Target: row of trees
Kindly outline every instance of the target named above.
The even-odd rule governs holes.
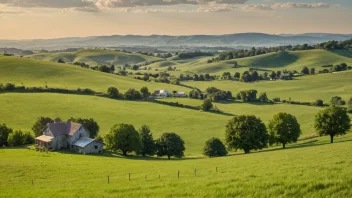
[[[169,160],[171,157],[175,157],[180,158],[184,156],[185,147],[184,142],[180,136],[175,133],[165,133],[160,136],[161,137],[154,141],[153,135],[150,130],[149,126],[144,125],[137,131],[133,125],[127,124],[116,124],[111,128],[109,132],[104,138],[107,149],[108,149],[114,152],[119,151],[125,156],[129,153],[134,152],[139,155],[146,156],[152,156],[156,154],[158,157],[167,156]]]
[[[277,113],[269,122],[267,128],[261,120],[255,116],[245,115],[236,116],[228,122],[226,126],[225,141],[229,150],[235,149],[233,150],[242,149],[245,153],[249,153],[252,150],[264,149],[267,145],[280,144],[285,148],[288,143],[296,142],[298,139],[301,133],[300,125],[294,115],[283,113]],[[351,129],[350,119],[345,108],[333,106],[327,108],[318,112],[315,118],[314,126],[317,132],[322,136],[326,135],[330,136],[330,142],[333,143],[335,136],[345,134]]]
[[[352,47],[352,39],[348,39],[350,40],[342,41],[330,41],[318,44],[314,46],[308,45],[309,44],[298,45],[294,45],[296,46],[289,45],[274,47],[268,47],[270,48],[265,47],[257,48],[253,47],[250,49],[244,49],[231,51],[222,53],[216,57],[208,60],[208,63],[217,62],[226,60],[230,60],[240,58],[255,56],[269,53],[283,51],[309,50],[316,49],[323,49],[327,50],[338,49],[351,49]]]
[[[140,90],[140,91],[133,89],[128,89],[124,94],[120,93],[118,89],[115,87],[109,87],[107,91],[108,97],[114,99],[121,99],[134,100],[147,99],[151,94],[148,89],[147,87],[142,87]]]
[[[213,56],[213,53],[209,52],[196,51],[194,52],[183,52],[178,54],[178,58],[183,59],[187,59],[203,56]]]

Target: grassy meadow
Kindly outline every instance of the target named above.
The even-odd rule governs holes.
[[[138,130],[143,124],[149,125],[155,139],[165,132],[174,132],[180,135],[185,142],[185,158],[168,160],[164,158],[131,156],[125,157],[107,152],[101,155],[81,155],[65,151],[53,152],[37,152],[24,147],[0,148],[0,197],[178,197],[352,197],[351,187],[352,183],[352,132],[335,138],[335,143],[330,145],[328,136],[303,140],[296,143],[287,145],[287,149],[271,147],[244,155],[242,151],[232,152],[226,157],[207,158],[202,155],[202,149],[206,140],[212,137],[218,137],[224,141],[225,126],[232,116],[164,105],[146,101],[137,101],[115,100],[94,96],[45,93],[0,93],[0,124],[4,123],[15,130],[30,131],[37,118],[41,116],[58,117],[65,120],[71,117],[93,118],[99,123],[101,136],[106,134],[113,125],[119,123],[133,124]],[[17,85],[73,89],[87,88],[105,93],[108,87],[113,86],[124,92],[130,88],[139,89],[146,85],[150,91],[161,89],[189,92],[189,88],[173,85],[135,80],[130,77],[124,77],[81,68],[70,64],[62,64],[51,62],[61,58],[68,62],[85,62],[89,64],[108,63],[115,64],[144,62],[155,58],[141,56],[137,57],[119,52],[100,50],[85,50],[72,53],[36,54],[27,58],[0,56],[0,83],[13,83]],[[209,57],[186,60],[180,60],[174,57],[151,65],[155,69],[165,68],[171,64],[181,70],[170,74],[191,73],[202,73],[221,74],[225,71],[235,72],[254,67],[264,70],[299,70],[304,66],[320,69],[322,65],[344,63],[352,64],[352,51],[334,51],[310,50],[308,51],[282,52],[210,64],[205,64]],[[295,101],[312,102],[321,98],[326,104],[334,96],[340,96],[347,101],[352,95],[352,70],[337,73],[303,76],[290,81],[266,81],[251,83],[243,83],[235,81],[186,81],[181,83],[204,90],[212,86],[224,90],[230,90],[234,95],[241,90],[256,89],[259,93],[266,92],[269,98],[279,97],[283,100],[291,99]],[[236,101],[214,103],[223,113],[254,115],[262,119],[265,124],[278,112],[286,112],[295,115],[302,128],[302,138],[316,134],[314,127],[314,117],[321,107],[283,104],[247,103]],[[196,106],[200,106],[203,101],[186,98],[167,98],[161,100]],[[232,69],[233,61],[237,61],[241,67]]]
[[[239,153],[225,157],[213,158],[196,157],[179,160],[168,160],[156,158],[128,157],[115,156],[106,153],[102,156],[84,155],[55,152],[43,153],[21,148],[0,149],[0,197],[46,197],[50,196],[59,197],[351,197],[352,171],[352,155],[350,151],[352,147],[352,137],[351,133],[345,136],[337,137],[335,144],[328,144],[329,138],[325,137],[305,141],[290,145],[287,149],[272,148],[246,155]],[[178,179],[178,171],[180,171],[180,176]],[[110,181],[108,185],[108,175]]]
[[[83,68],[69,64],[63,64],[26,58],[0,56],[0,83],[14,83],[18,85],[24,84],[22,85],[29,87],[39,86],[44,87],[46,86],[56,88],[66,88],[70,89],[85,88],[89,88],[95,91],[106,92],[109,86],[116,86],[121,91],[126,91],[130,88],[134,88],[138,90],[144,86],[147,86],[151,91],[159,89],[178,90],[188,92],[187,88],[177,86],[169,84],[162,84],[137,80],[130,78],[101,72]]]
[[[112,64],[116,65],[121,66],[125,64],[135,64],[142,63],[148,61],[156,61],[161,59],[136,53],[131,53],[119,52],[111,50],[95,49],[86,49],[81,51],[73,52],[51,53],[40,53],[32,55],[26,56],[28,57],[40,60],[52,61],[56,62],[61,59],[68,63],[83,62],[91,66],[95,66],[101,64],[108,64],[108,65]]]
[[[150,67],[160,69],[166,69],[169,66],[175,67],[182,72],[174,72],[176,76],[182,73],[190,73],[203,74],[207,73],[212,74],[222,75],[223,72],[229,72],[231,73],[247,71],[249,67],[257,69],[261,74],[265,71],[281,71],[286,69],[291,71],[295,70],[300,71],[305,66],[310,68],[314,68],[318,71],[324,69],[323,65],[333,65],[343,63],[352,64],[352,50],[336,50],[332,51],[320,50],[306,50],[303,51],[275,52],[257,56],[243,58],[224,61],[208,64],[206,61],[212,57],[203,57],[178,61],[174,58],[170,58],[166,61],[159,62],[149,65]],[[238,62],[239,68],[233,68],[234,62]]]

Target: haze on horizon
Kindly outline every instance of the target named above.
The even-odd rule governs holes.
[[[352,34],[351,19],[352,1],[348,0],[218,0],[0,0],[0,21],[1,27],[0,40],[35,39],[40,39],[70,37],[80,37],[106,35],[151,35],[155,34],[162,35],[189,35],[200,34],[204,35],[241,33],[248,32],[256,32],[274,34],[294,34],[314,32]]]

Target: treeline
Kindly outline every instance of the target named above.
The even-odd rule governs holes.
[[[203,56],[213,56],[214,54],[210,52],[194,51],[196,52],[183,52],[178,54],[178,58],[183,59],[187,59]]]
[[[129,153],[135,152],[137,155],[148,156],[152,156],[156,155],[159,157],[167,156],[169,160],[173,157],[182,158],[184,154],[185,149],[184,142],[180,136],[175,133],[163,133],[158,139],[154,140],[154,139],[149,126],[144,125],[137,131],[133,125],[124,123],[114,125],[110,130],[109,133],[105,135],[104,140],[107,149],[113,152],[119,151],[125,156]]]
[[[274,47],[266,47],[256,48],[254,47],[250,49],[244,49],[231,51],[222,53],[216,57],[208,60],[208,63],[219,62],[219,61],[230,60],[240,58],[255,56],[274,52],[285,51],[307,50],[318,49],[332,50],[335,49],[352,49],[352,39],[348,39],[350,40],[342,41],[330,41],[322,43],[315,45],[310,45],[306,44],[291,46],[293,45],[289,45]]]

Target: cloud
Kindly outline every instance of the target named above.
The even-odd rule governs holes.
[[[221,5],[223,6],[209,7],[199,7],[196,9],[191,10],[173,9],[158,9],[148,8],[140,9],[120,8],[116,11],[123,12],[142,13],[201,13],[220,12],[229,12],[234,10],[238,8],[232,5]]]
[[[26,13],[28,12],[22,11],[16,11],[4,10],[0,10],[0,15],[5,14],[21,14]]]
[[[247,11],[257,10],[264,11],[270,11],[274,9],[269,5],[261,4],[249,4],[244,6],[243,5],[242,10]]]
[[[219,4],[243,4],[249,0],[96,0],[96,5],[100,7],[110,8],[123,7],[130,7],[151,6],[158,6],[179,5],[186,5],[184,4],[193,5],[203,5],[214,4],[212,5]]]
[[[314,9],[323,8],[338,7],[339,5],[340,4],[336,4],[320,3],[298,3],[289,2],[285,3],[277,3],[272,5],[262,4],[248,4],[241,7],[243,11],[255,11],[253,10],[260,11],[270,11],[282,9]]]
[[[331,5],[327,3],[311,3],[313,4],[305,3],[298,3],[288,2],[286,3],[277,3],[273,5],[272,6],[273,9],[282,9],[299,8],[327,8],[331,7]]]

